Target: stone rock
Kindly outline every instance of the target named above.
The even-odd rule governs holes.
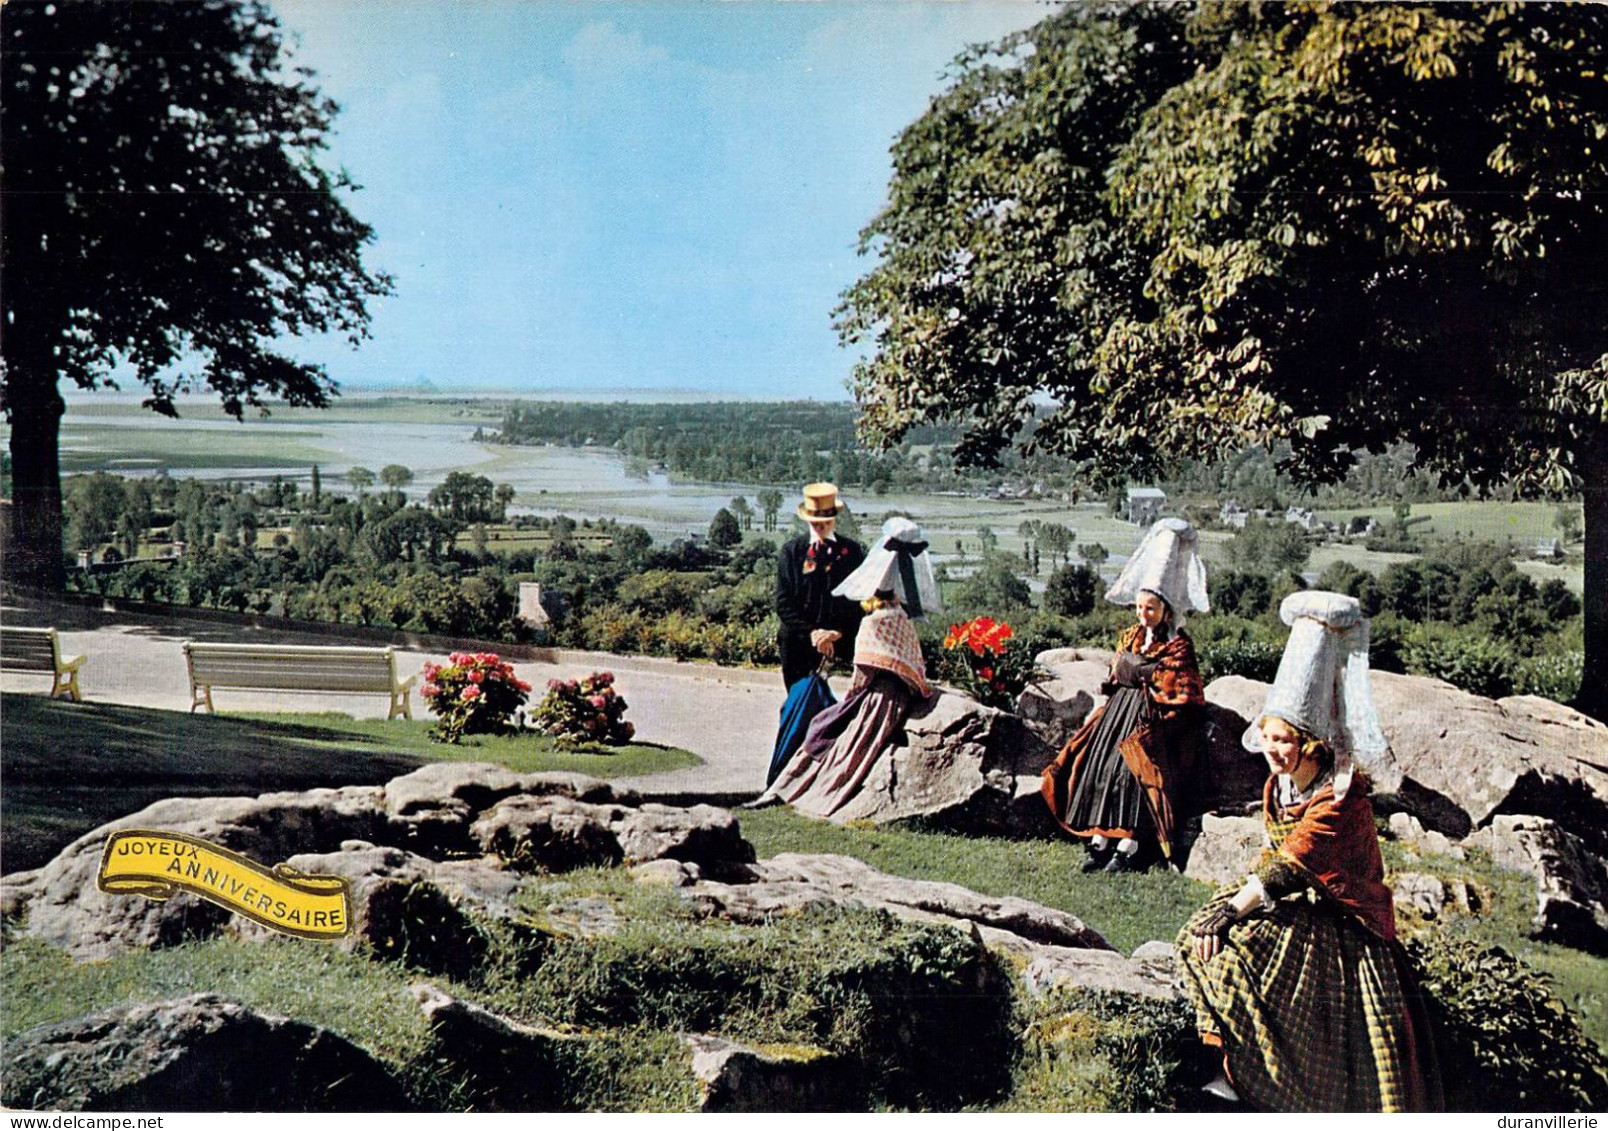
[[[1133,951],[1131,957],[1137,961],[1160,962],[1171,965],[1175,959],[1173,943],[1162,940],[1151,940],[1142,944]]]
[[[1412,849],[1415,855],[1425,854],[1446,856],[1458,860],[1466,859],[1466,852],[1443,834],[1435,831],[1426,831],[1418,820],[1407,812],[1397,812],[1390,815],[1388,824],[1392,837]]]
[[[1040,947],[1033,953],[1023,973],[1024,984],[1032,995],[1041,996],[1061,988],[1086,988],[1125,993],[1162,1000],[1170,1000],[1178,997],[1173,981],[1171,964],[1128,957],[1113,951],[1081,950],[1062,947]]]
[[[1108,663],[1083,660],[1044,662],[1043,658],[1074,650],[1063,649],[1041,654],[1039,662],[1047,675],[1040,682],[1029,686],[1017,700],[1017,714],[1036,730],[1053,752],[1057,752],[1084,723],[1095,708],[1103,704],[1107,697],[1099,690],[1108,673]]]
[[[494,1111],[550,1111],[565,1108],[571,1095],[572,1059],[566,1048],[586,1042],[591,1038],[524,1024],[453,996],[426,982],[410,987],[432,1029],[434,1053],[464,1073],[479,1108]]]
[[[907,745],[896,746],[875,762],[859,792],[831,818],[838,823],[860,820],[882,823],[919,817],[961,832],[1003,834],[1019,832],[1013,822],[1033,813],[1017,806],[1019,776],[1036,777],[1054,754],[1020,718],[982,705],[963,695],[945,693],[923,714],[906,720]]]
[[[1465,692],[1443,681],[1375,672],[1372,677],[1376,705],[1405,777],[1398,800],[1428,828],[1458,840],[1499,813],[1550,813],[1572,833],[1585,838],[1599,854],[1608,850],[1608,728],[1556,703],[1527,696],[1494,701]]]
[[[1068,647],[1044,650],[1036,655],[1035,662],[1041,667],[1049,669],[1062,665],[1084,662],[1097,664],[1107,669],[1115,654],[1114,650],[1094,648]]]
[[[0,1099],[9,1108],[79,1111],[397,1111],[408,1107],[402,1087],[368,1053],[330,1031],[252,1009],[209,993],[174,1000],[124,1007],[28,1030],[6,1042]]]
[[[41,869],[26,903],[27,933],[62,949],[78,959],[102,959],[131,948],[173,946],[191,939],[210,937],[225,930],[234,916],[224,909],[185,892],[159,902],[137,896],[104,894],[95,886],[101,855],[109,833],[122,829],[155,829],[188,833],[264,863],[277,863],[299,853],[335,850],[345,840],[374,840],[384,826],[379,787],[349,787],[294,793],[270,793],[257,798],[180,798],[161,801],[82,836]]]
[[[1376,809],[1404,809],[1429,829],[1458,841],[1499,813],[1548,812],[1600,855],[1608,854],[1608,727],[1564,706],[1528,695],[1495,701],[1465,692],[1441,680],[1373,671],[1371,681],[1376,709],[1405,778],[1398,793],[1375,798]],[[1238,677],[1224,677],[1207,686],[1207,700],[1250,719],[1264,703],[1268,685]]]
[[[1444,917],[1448,906],[1463,914],[1471,914],[1479,909],[1480,902],[1475,892],[1463,879],[1447,881],[1433,875],[1422,873],[1405,872],[1394,874],[1389,880],[1397,908],[1415,911],[1426,919],[1435,920]]]
[[[1536,876],[1538,905],[1531,932],[1534,938],[1608,955],[1608,868],[1575,836],[1550,819],[1526,815],[1498,815],[1492,822],[1488,841],[1494,863],[1528,872]]]
[[[625,819],[625,810],[620,806],[590,804],[561,796],[514,794],[499,801],[471,825],[470,834],[482,851],[499,855],[510,867],[523,871],[566,871],[589,866],[612,866],[620,863],[626,854],[614,829]]]
[[[582,774],[557,772],[521,775],[491,763],[431,763],[386,784],[384,791],[386,813],[393,827],[386,841],[435,857],[474,850],[469,827],[476,817],[507,797],[517,794],[560,797],[592,804],[636,804],[636,794]]]
[[[10,874],[0,878],[0,918],[9,919],[19,918],[25,913],[27,903],[37,895],[42,883],[42,868]]]
[[[752,845],[742,838],[737,820],[728,810],[706,805],[679,808],[647,802],[626,815],[619,827],[618,840],[626,858],[631,861],[670,859],[698,864],[704,868],[735,863],[752,863],[756,857]]]
[[[856,904],[886,910],[901,917],[999,929],[1029,942],[1083,948],[1111,950],[1105,939],[1072,914],[1019,898],[986,896],[955,884],[890,876],[854,858],[838,855],[784,853],[753,865],[748,883],[722,884],[704,881],[687,888],[688,895],[721,915],[741,921],[759,921],[779,908],[795,910],[814,903]]]
[[[670,859],[659,859],[636,865],[631,868],[631,873],[636,882],[673,887],[684,887],[696,882],[701,878],[701,870],[696,864]]]
[[[843,1058],[813,1047],[755,1048],[710,1035],[692,1034],[683,1037],[692,1054],[692,1071],[702,1086],[701,1112],[816,1112],[865,1110],[865,1099],[855,1066]]]
[[[1240,685],[1253,683],[1235,675],[1214,680],[1207,688],[1205,751],[1206,755],[1203,777],[1204,796],[1198,807],[1203,811],[1218,811],[1228,813],[1259,813],[1268,770],[1265,759],[1243,747],[1243,733],[1262,707],[1265,685],[1255,685],[1264,691],[1254,696],[1242,694]]]
[[[1217,885],[1242,882],[1266,845],[1263,822],[1258,818],[1205,814],[1202,819],[1201,833],[1191,847],[1184,874],[1190,878]]]
[[[379,958],[404,962],[429,972],[456,978],[470,977],[487,949],[487,939],[462,907],[466,904],[511,920],[517,879],[477,861],[438,863],[396,847],[359,845],[333,853],[296,855],[287,863],[308,874],[340,876],[349,880],[353,931],[337,944],[348,950],[364,945]],[[260,925],[242,922],[236,926],[240,935],[263,938],[272,933]]]

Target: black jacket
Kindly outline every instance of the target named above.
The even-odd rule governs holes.
[[[780,636],[783,640],[803,638],[807,641],[812,630],[824,628],[841,632],[845,642],[852,642],[863,613],[858,603],[830,595],[831,591],[864,562],[864,549],[855,541],[840,537],[826,543],[813,562],[808,560],[810,537],[803,535],[789,540],[779,551],[776,585],[776,608],[782,624]]]

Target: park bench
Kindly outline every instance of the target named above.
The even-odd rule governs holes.
[[[54,678],[50,694],[53,699],[64,694],[75,702],[83,700],[78,681],[78,670],[86,660],[85,655],[64,659],[61,654],[59,639],[55,628],[0,627],[0,669],[11,671],[49,673]]]
[[[399,715],[411,720],[409,692],[418,676],[411,676],[405,681],[397,681],[394,649],[327,646],[260,645],[187,641],[184,645],[192,696],[191,711],[204,704],[208,712],[213,711],[212,692],[214,688],[336,693],[384,692],[390,696],[388,719]]]

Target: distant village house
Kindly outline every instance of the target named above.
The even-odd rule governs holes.
[[[1147,526],[1161,517],[1167,501],[1167,496],[1162,490],[1152,487],[1128,488],[1126,495],[1126,517],[1129,522]]]

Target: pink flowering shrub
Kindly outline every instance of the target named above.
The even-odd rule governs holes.
[[[547,692],[534,710],[531,723],[538,729],[561,740],[597,742],[618,745],[630,741],[634,734],[634,725],[623,718],[628,703],[615,692],[613,673],[595,672],[581,680],[549,680]]]
[[[517,678],[511,665],[492,653],[452,653],[446,665],[427,663],[424,668],[425,682],[420,693],[437,720],[431,732],[433,740],[456,745],[464,735],[500,733],[511,729],[514,715],[526,702],[531,684]]]

